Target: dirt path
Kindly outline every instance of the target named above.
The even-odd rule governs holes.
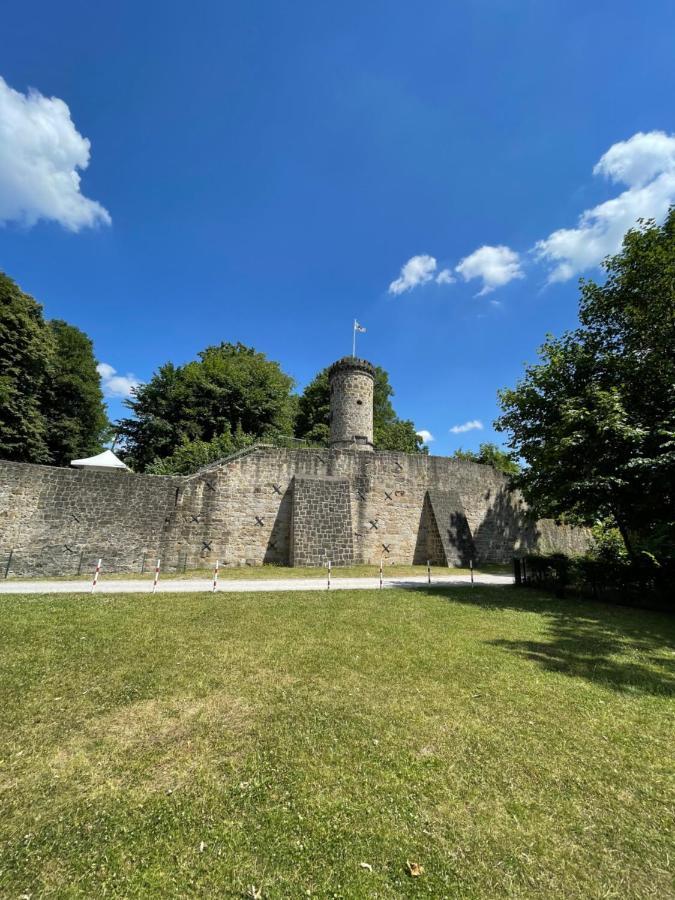
[[[234,580],[221,579],[218,586],[218,593],[326,590],[328,581],[324,576],[296,579]],[[0,594],[28,594],[91,593],[91,583],[83,581],[9,581],[0,582]],[[148,579],[106,580],[103,575],[96,588],[97,593],[115,594],[120,593],[149,593],[152,589],[152,581]],[[157,593],[180,593],[212,591],[212,579],[168,579],[163,582],[160,577]],[[377,577],[332,578],[330,590],[361,590],[379,588],[379,581]],[[410,588],[426,586],[427,575],[384,578],[383,588]],[[470,576],[439,576],[433,575],[431,581],[432,586],[466,586],[470,584]],[[513,577],[506,575],[479,574],[475,576],[475,584],[508,585],[513,584]]]

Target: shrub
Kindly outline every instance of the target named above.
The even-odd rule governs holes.
[[[568,593],[623,605],[673,610],[673,583],[675,579],[675,561],[671,558],[658,559],[652,554],[643,551],[635,558],[605,556],[594,553],[579,557],[568,557],[563,554],[529,555],[522,560],[524,567],[524,584],[553,592],[558,596],[564,596]]]

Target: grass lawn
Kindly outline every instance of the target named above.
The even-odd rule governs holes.
[[[0,897],[416,897],[673,898],[673,680],[675,621],[661,614],[544,598],[509,587],[254,595],[3,596],[0,636]],[[424,867],[421,875],[410,875],[407,862]]]

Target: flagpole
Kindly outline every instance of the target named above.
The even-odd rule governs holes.
[[[355,355],[356,325],[356,320],[354,320],[353,327],[353,343],[352,356],[354,359]]]

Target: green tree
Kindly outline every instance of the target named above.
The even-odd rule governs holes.
[[[84,457],[100,452],[109,428],[91,339],[76,327],[60,320],[52,320],[47,324],[52,336],[52,355],[50,363],[50,377],[45,386],[42,403],[46,424],[46,437],[51,462],[56,465],[67,466],[72,459]]]
[[[43,319],[42,308],[33,298],[21,291],[15,282],[4,273],[0,273],[0,458],[16,461],[39,463],[49,462],[46,422],[42,413],[42,400],[49,369],[52,347],[52,336]]]
[[[455,458],[492,466],[498,470],[509,476],[517,475],[520,471],[520,467],[514,459],[512,454],[502,450],[494,443],[486,442],[480,444],[479,451],[464,450],[460,448],[455,451],[453,455]]]
[[[675,209],[671,211],[663,225],[642,221],[625,236],[621,252],[605,261],[606,281],[601,285],[591,280],[581,282],[580,327],[558,339],[549,336],[539,352],[541,362],[527,367],[523,380],[513,389],[500,392],[502,414],[495,426],[509,435],[508,444],[528,465],[516,479],[529,501],[538,513],[589,524],[612,517],[631,556],[658,540],[659,552],[673,552],[675,537]]]
[[[330,397],[328,373],[327,368],[317,374],[312,381],[308,383],[297,402],[297,411],[295,425],[295,436],[328,447],[330,431],[329,421],[330,409]]]
[[[393,450],[405,452],[428,452],[422,445],[422,439],[417,435],[412,421],[399,419],[394,410],[391,399],[394,393],[389,381],[388,373],[380,367],[376,367],[374,384],[373,405],[374,444],[377,450]],[[299,399],[295,433],[298,437],[328,446],[330,429],[329,423],[330,399],[328,372],[327,368],[319,373],[306,387]]]
[[[428,454],[428,447],[423,444],[423,440],[416,434],[414,423],[410,420],[397,419],[393,422],[374,426],[374,444],[376,450],[398,451],[399,452]]]
[[[147,473],[159,475],[188,475],[211,463],[221,459],[252,444],[255,440],[249,435],[245,435],[239,428],[233,435],[229,430],[213,438],[209,441],[195,440],[191,441],[185,438],[170,456],[153,461],[146,469]]]
[[[137,387],[127,405],[135,416],[121,420],[119,427],[126,457],[136,470],[143,471],[152,463],[170,456],[186,442],[199,441],[207,443],[220,436],[239,431],[256,438],[270,432],[292,434],[295,404],[291,394],[293,379],[282,371],[278,363],[267,359],[265,355],[241,344],[222,343],[208,348],[198,354],[199,359],[180,366],[169,363],[163,365],[148,383]]]

